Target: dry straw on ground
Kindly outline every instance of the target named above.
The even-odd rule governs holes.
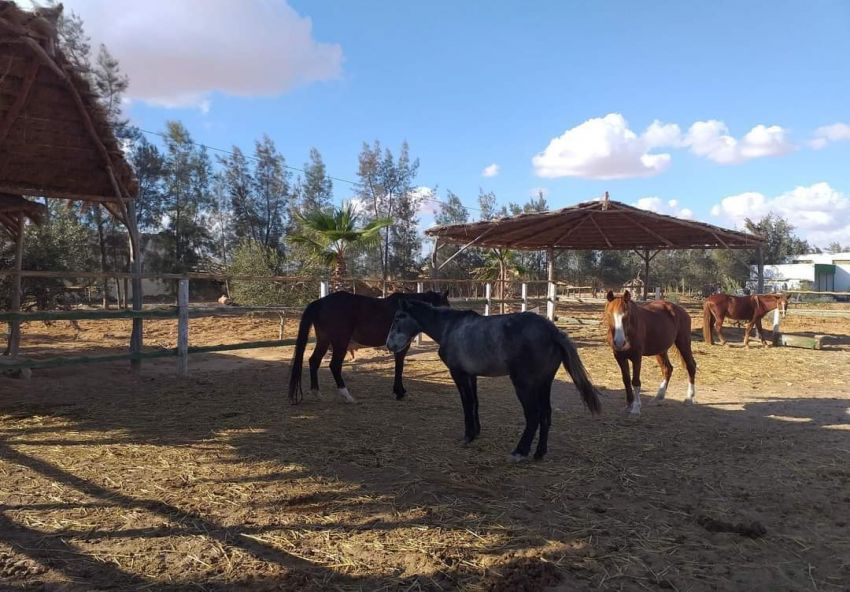
[[[192,376],[178,381],[171,360],[146,365],[141,377],[130,376],[124,365],[41,371],[28,383],[0,378],[0,585],[19,589],[222,590],[679,590],[780,589],[843,590],[850,579],[850,487],[850,398],[846,320],[787,318],[785,330],[835,334],[831,349],[822,351],[696,346],[699,406],[683,406],[686,381],[677,361],[666,405],[645,405],[640,420],[622,416],[622,384],[609,350],[603,346],[598,305],[569,311],[587,322],[570,328],[593,379],[606,388],[603,417],[591,418],[561,373],[554,392],[556,410],[547,461],[516,466],[505,461],[520,432],[521,413],[507,379],[480,380],[482,438],[466,448],[457,442],[463,426],[456,392],[432,345],[426,344],[409,359],[406,372],[409,399],[398,403],[391,395],[391,357],[380,351],[361,350],[343,371],[359,404],[348,407],[334,398],[330,373],[321,372],[326,398],[291,408],[284,394],[290,351],[272,350],[192,357]],[[38,343],[55,352],[125,347],[128,328],[118,322],[82,323],[79,335],[64,323],[26,325],[24,347]],[[277,320],[193,320],[192,341],[197,344],[277,337]],[[172,324],[149,322],[146,343],[173,346]],[[651,393],[659,374],[651,359],[644,364],[644,393]]]

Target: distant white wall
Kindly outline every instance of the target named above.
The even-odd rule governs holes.
[[[815,264],[828,264],[836,266],[832,291],[843,292],[850,291],[850,252],[843,252],[831,254],[827,253],[813,254],[807,254],[793,257],[792,262],[776,265],[766,265],[764,269],[765,277],[765,291],[795,290],[801,288],[801,282],[805,281],[815,283]],[[757,266],[752,266],[752,273],[754,278],[757,274]]]

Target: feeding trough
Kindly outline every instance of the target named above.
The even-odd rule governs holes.
[[[801,348],[818,350],[822,349],[823,340],[828,336],[823,335],[805,336],[789,334],[782,334],[780,331],[780,313],[778,308],[774,310],[772,334],[773,332],[773,346],[784,346]]]

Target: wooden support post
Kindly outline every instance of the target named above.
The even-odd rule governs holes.
[[[323,298],[328,295],[328,282],[326,281],[321,281],[320,284],[320,298]]]
[[[757,250],[757,271],[758,275],[757,280],[757,293],[760,294],[764,292],[764,265],[763,250],[761,246]]]
[[[657,286],[655,289],[655,298],[656,300],[660,300],[661,298],[661,288]]]
[[[20,312],[21,306],[22,278],[21,273],[22,269],[23,249],[25,225],[25,219],[23,211],[18,213],[18,233],[16,239],[15,262],[15,273],[13,277],[13,281],[11,299],[11,312]],[[19,350],[21,334],[20,333],[21,321],[18,320],[10,322],[8,353],[11,358],[16,357]]]
[[[490,315],[491,307],[491,298],[492,286],[489,282],[485,284],[485,300],[486,300],[484,313],[485,317]]]
[[[139,233],[136,216],[136,208],[134,200],[128,200],[125,220],[129,236],[129,243],[130,265],[132,277],[132,311],[141,311],[143,307],[142,276],[143,270],[143,258]],[[130,354],[141,354],[143,349],[143,318],[134,318],[132,322],[132,330],[130,342]],[[131,368],[137,373],[141,367],[141,359],[131,359]]]
[[[423,293],[424,289],[424,285],[423,282],[417,282],[417,293],[419,294]],[[417,333],[416,342],[417,346],[420,346],[422,342],[422,336],[421,331],[418,335]]]
[[[524,281],[521,285],[521,296],[522,298],[521,311],[525,313],[528,309],[528,285]]]
[[[643,298],[644,301],[648,300],[649,281],[650,263],[650,257],[649,250],[645,249],[643,254],[644,264],[644,275]]]
[[[189,281],[187,277],[178,281],[178,336],[177,345],[178,367],[178,375],[184,377],[188,375],[189,340]]]
[[[547,254],[548,265],[547,274],[548,279],[547,290],[547,319],[554,322],[556,318],[555,314],[556,308],[557,291],[556,280],[555,255],[554,249],[548,249]]]

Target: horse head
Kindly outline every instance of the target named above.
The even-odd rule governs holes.
[[[421,332],[421,327],[414,317],[410,314],[410,310],[417,304],[417,302],[401,298],[386,340],[386,345],[389,350],[394,353],[402,351],[407,347],[415,336]]]
[[[629,349],[631,345],[629,340],[632,302],[630,291],[626,290],[621,297],[616,297],[612,290],[607,293],[607,303],[605,309],[605,317],[608,327],[608,333],[607,340],[614,350],[619,351],[625,351]]]
[[[777,299],[777,308],[779,308],[781,314],[784,318],[787,314],[788,302],[788,295],[785,293],[779,293]]]
[[[451,307],[448,298],[449,290],[445,290],[443,291],[427,291],[423,293],[422,301],[437,307]]]

